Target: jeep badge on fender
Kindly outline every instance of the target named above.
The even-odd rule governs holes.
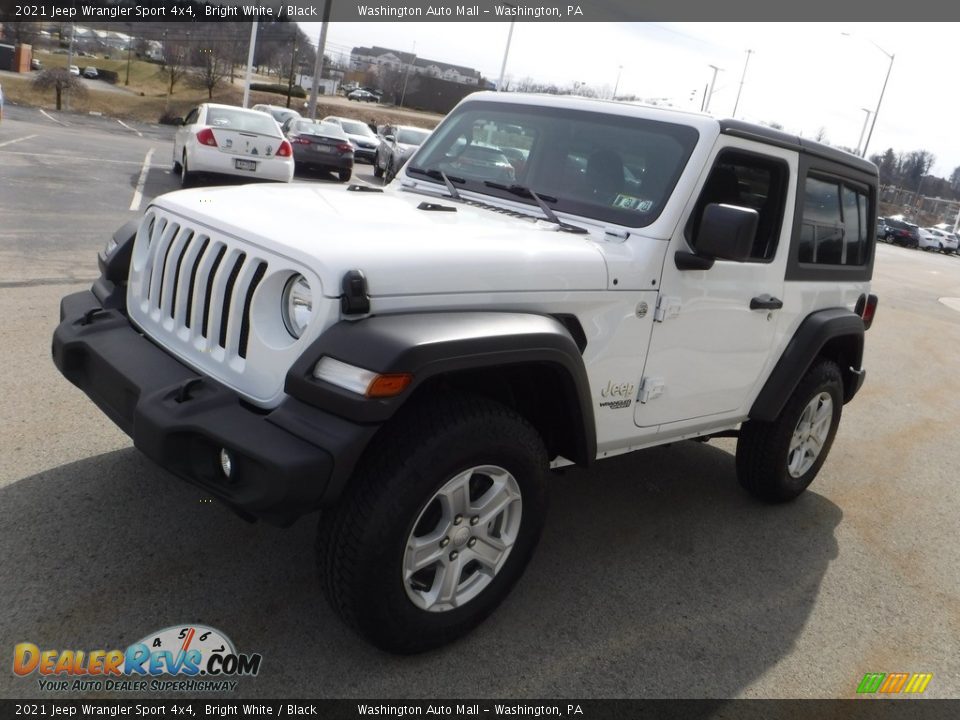
[[[792,500],[807,488],[827,458],[844,408],[862,386],[864,336],[878,305],[871,292],[878,179],[876,166],[851,154],[767,128],[690,113],[571,97],[475,93],[450,113],[382,192],[357,192],[358,187],[252,185],[176,191],[155,199],[140,219],[116,232],[99,258],[101,275],[90,290],[64,297],[53,341],[53,361],[156,463],[249,517],[284,525],[321,508],[317,546],[320,583],[333,608],[361,635],[388,651],[411,654],[451,642],[481,622],[506,597],[530,560],[544,524],[549,470],[685,438],[738,435],[735,470],[745,490],[771,503]]]

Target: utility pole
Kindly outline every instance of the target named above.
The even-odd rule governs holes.
[[[514,27],[514,21],[511,21],[510,23],[507,41],[503,57],[499,79],[497,85],[497,92],[502,92],[506,66],[511,44]]]
[[[316,110],[318,91],[318,87],[322,73],[323,67],[323,61],[327,30],[329,26],[329,20],[332,4],[332,0],[325,0],[322,16],[322,21],[316,56],[313,85],[311,89],[308,106],[308,116],[312,119],[316,119]]]
[[[400,100],[399,104],[402,108],[403,105],[411,68],[416,59],[415,52],[416,45],[416,41],[413,42],[412,55],[411,62],[407,66]]]
[[[249,105],[249,100],[252,69],[254,58],[256,42],[256,38],[258,27],[258,21],[253,21],[251,25],[247,63],[244,87],[243,100],[242,107],[247,108]]]
[[[67,69],[69,73],[70,67],[73,63],[74,44],[75,36],[75,25],[72,21],[70,24],[70,38],[67,62]],[[69,86],[64,95],[64,109],[69,111],[70,99]]]
[[[295,76],[295,70],[297,66],[297,43],[299,32],[298,27],[294,25],[293,47],[292,51],[290,72],[289,76],[286,103],[286,107],[290,109],[291,94]]]
[[[616,97],[620,79],[623,67],[623,65],[618,65],[618,71],[616,80],[613,92],[612,100],[616,102]]]
[[[746,50],[747,56],[744,67],[733,112],[733,117],[735,120],[738,106],[748,67],[750,56],[754,51],[751,49]]]

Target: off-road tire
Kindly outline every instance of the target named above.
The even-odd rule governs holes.
[[[541,436],[525,419],[503,404],[481,397],[448,393],[404,408],[373,440],[350,482],[350,490],[335,508],[321,514],[317,537],[318,578],[330,604],[349,626],[382,650],[409,655],[444,645],[469,632],[495,610],[520,577],[539,540],[547,507],[545,476],[549,461]],[[446,481],[467,469],[491,463],[508,470],[518,482],[523,506],[516,539],[501,568],[478,594],[458,607],[437,613],[419,608],[408,596],[402,569],[406,544],[422,511]]]
[[[776,420],[769,422],[750,420],[742,424],[736,451],[736,464],[738,480],[748,492],[767,502],[780,503],[795,499],[811,484],[829,453],[840,421],[843,399],[843,384],[840,370],[834,362],[820,359],[806,373]],[[793,477],[788,470],[790,445],[804,410],[821,393],[828,394],[832,402],[831,426],[814,463],[800,477]]]

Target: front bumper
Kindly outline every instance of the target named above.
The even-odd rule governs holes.
[[[131,437],[135,446],[162,467],[209,492],[245,516],[260,518],[281,526],[304,514],[335,501],[356,461],[377,428],[351,422],[289,397],[274,410],[263,410],[245,403],[235,391],[185,366],[137,331],[119,309],[105,310],[91,291],[66,296],[61,302],[61,322],[53,335],[53,361],[64,376],[86,393],[103,412]],[[221,471],[219,459],[221,448],[231,453],[233,469],[229,478]]]

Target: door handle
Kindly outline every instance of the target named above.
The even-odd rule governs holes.
[[[783,301],[768,294],[764,294],[759,296],[752,298],[749,306],[751,310],[755,310],[759,309],[768,310],[781,309],[783,306]]]

